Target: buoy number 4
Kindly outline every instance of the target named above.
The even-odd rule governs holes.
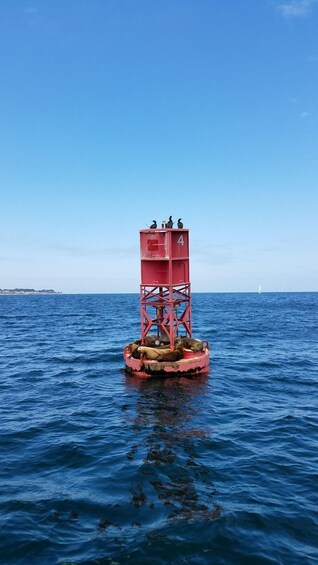
[[[184,236],[182,235],[181,234],[177,241],[178,244],[184,245]]]

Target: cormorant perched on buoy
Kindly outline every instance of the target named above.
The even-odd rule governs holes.
[[[178,229],[182,229],[183,228],[183,224],[181,220],[181,218],[179,218],[178,221],[177,225]]]
[[[172,216],[169,216],[169,220],[166,224],[166,228],[171,229],[173,228],[173,223]]]
[[[157,224],[156,220],[153,220],[153,222],[151,226],[150,225],[150,229],[156,229],[157,228]]]

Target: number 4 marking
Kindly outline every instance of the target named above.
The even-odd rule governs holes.
[[[178,244],[184,245],[184,239],[183,235],[180,235],[180,236],[177,241]]]

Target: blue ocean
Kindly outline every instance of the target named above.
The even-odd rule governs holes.
[[[252,294],[193,294],[194,337],[209,340],[211,351],[211,368],[208,377],[139,380],[124,373],[123,345],[139,337],[139,295],[68,295],[0,296],[0,372],[1,394],[0,443],[0,564],[15,565],[198,564],[317,564],[318,557],[318,293],[258,293]]]

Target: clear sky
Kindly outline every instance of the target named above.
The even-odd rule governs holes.
[[[139,229],[172,215],[175,221],[179,216],[190,230],[192,287],[194,291],[256,291],[261,283],[263,291],[318,291],[318,1],[312,0],[0,0],[0,288],[17,287],[52,288],[66,292],[139,292]]]

